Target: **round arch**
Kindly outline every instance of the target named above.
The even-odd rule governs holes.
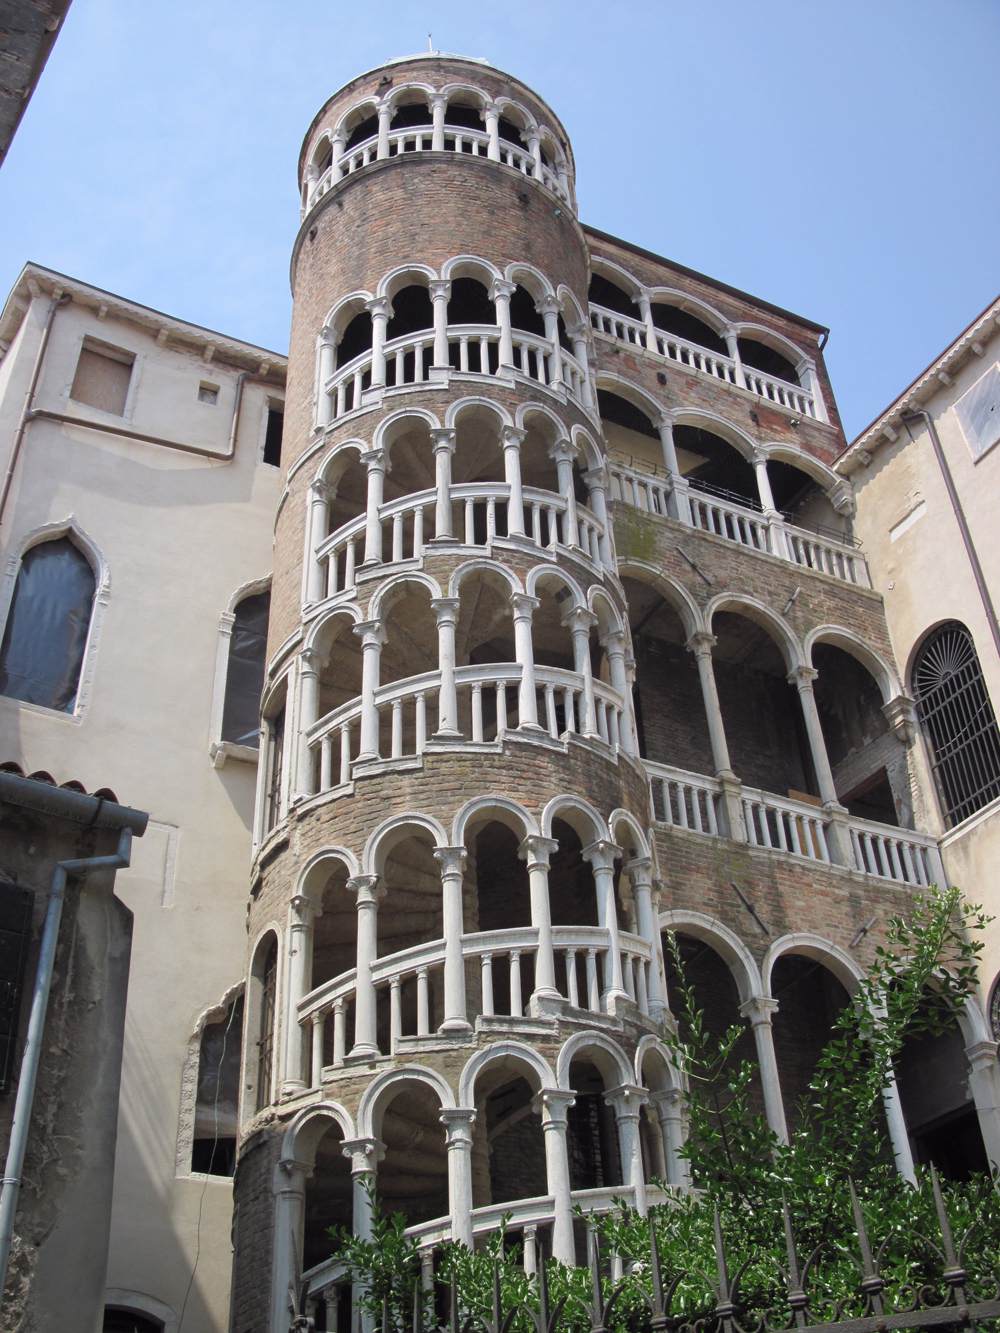
[[[770,347],[792,362],[793,366],[797,366],[807,356],[802,348],[780,333],[761,325],[747,321],[731,324],[732,331],[739,337],[749,339]]]
[[[324,613],[310,624],[302,646],[302,651],[313,651],[325,629],[336,619],[346,618],[354,624],[362,623],[363,617],[359,607],[348,603],[336,607]]]
[[[471,84],[460,82],[453,82],[443,86],[438,92],[449,100],[458,95],[463,95],[471,97],[481,109],[488,104],[489,98],[481,89]]]
[[[322,888],[326,878],[325,873],[321,879],[318,873],[324,868],[340,865],[346,870],[348,878],[352,878],[360,874],[360,866],[354,853],[348,848],[332,845],[317,852],[309,858],[299,875],[296,888],[296,894],[311,898],[317,888]]]
[[[275,1192],[288,1186],[284,1168],[296,1165],[311,1170],[319,1141],[332,1125],[339,1126],[346,1141],[356,1137],[354,1123],[350,1114],[341,1104],[331,1101],[323,1101],[302,1109],[295,1114],[289,1123],[282,1138],[280,1154],[275,1170]]]
[[[585,846],[591,841],[611,841],[606,821],[596,808],[581,797],[568,794],[561,794],[550,799],[543,810],[541,820],[541,831],[543,836],[551,839],[553,821],[558,817],[572,827]]]
[[[818,484],[831,501],[834,492],[842,493],[846,490],[851,490],[850,482],[845,478],[840,476],[821,460],[801,450],[780,441],[767,441],[759,446],[769,461],[781,462],[793,467],[806,474]]]
[[[718,920],[696,911],[673,909],[659,913],[659,928],[693,936],[712,947],[730,968],[736,982],[741,1003],[764,995],[759,969],[752,955],[736,934]]]
[[[411,81],[393,88],[383,99],[381,105],[393,112],[400,105],[413,103],[422,97],[428,101],[435,94],[435,89],[429,84],[417,81]],[[404,97],[408,99],[407,103],[402,102]],[[415,98],[413,94],[419,95]]]
[[[402,574],[392,577],[378,589],[369,607],[369,618],[375,620],[380,619],[390,608],[407,586],[418,585],[428,590],[433,600],[442,596],[440,586],[434,578],[418,570],[411,570]]]
[[[741,428],[719,414],[700,409],[688,408],[674,409],[673,416],[673,426],[688,426],[703,430],[716,436],[728,444],[750,462],[758,450],[758,446],[751,436]]]
[[[462,416],[470,410],[477,409],[485,411],[496,418],[500,426],[511,426],[515,423],[508,410],[501,404],[484,396],[471,395],[460,399],[449,405],[445,418],[445,427],[457,429]]]
[[[389,270],[379,281],[376,288],[376,297],[388,299],[391,303],[394,296],[407,285],[425,285],[437,279],[438,275],[434,269],[421,263],[407,263]]]
[[[539,417],[543,418],[546,424],[553,428],[554,436],[554,443],[568,440],[564,424],[552,409],[546,405],[535,401],[531,401],[518,406],[515,417],[515,425],[521,429],[528,429],[531,425],[530,418]]]
[[[426,409],[411,407],[394,412],[380,422],[375,431],[372,442],[372,449],[380,449],[390,452],[396,437],[402,432],[399,428],[404,421],[418,422],[426,426],[429,431],[440,428],[440,421],[434,413]]]
[[[637,854],[641,857],[651,857],[652,853],[650,845],[645,833],[634,815],[620,807],[613,810],[608,819],[608,823],[611,839],[624,849],[625,845],[616,838],[616,830],[622,827],[627,828],[635,843]]]
[[[345,139],[349,137],[350,131],[347,126],[353,122],[360,122],[367,118],[363,113],[367,111],[371,115],[377,115],[380,104],[379,100],[373,96],[368,96],[355,103],[342,114],[333,131],[333,138],[341,137]]]
[[[555,292],[549,279],[539,270],[535,266],[518,261],[507,265],[504,271],[505,279],[523,287],[537,302],[547,297],[555,297]]]
[[[338,484],[344,470],[350,463],[359,461],[362,455],[369,447],[366,442],[358,438],[353,438],[339,443],[326,453],[321,460],[314,480],[333,486]]]
[[[443,1110],[455,1109],[456,1101],[450,1085],[439,1072],[418,1065],[405,1065],[375,1077],[366,1089],[361,1099],[358,1110],[358,1127],[359,1137],[379,1137],[382,1117],[386,1106],[392,1098],[393,1090],[415,1082],[424,1084],[436,1094]]]
[[[773,970],[779,958],[789,954],[800,955],[822,964],[835,976],[850,996],[855,992],[864,975],[864,971],[858,962],[848,953],[830,941],[810,932],[796,932],[781,937],[768,948],[760,967],[762,994],[770,998]]]
[[[455,568],[449,578],[448,597],[459,597],[462,584],[468,575],[479,572],[497,575],[506,582],[512,594],[524,591],[515,573],[501,563],[484,558],[468,560]]]
[[[572,427],[570,437],[573,445],[584,464],[586,470],[603,468],[606,460],[590,432],[581,425],[577,424]]]
[[[657,427],[667,408],[639,385],[613,372],[599,371],[596,376],[597,390],[616,395],[624,399],[648,417],[653,426]]]
[[[745,594],[723,592],[713,597],[704,610],[704,622],[710,633],[715,615],[724,612],[740,615],[755,622],[773,638],[779,648],[790,672],[806,663],[797,638],[788,623],[777,613],[760,600]]]
[[[501,1062],[515,1063],[530,1071],[534,1078],[527,1081],[536,1083],[534,1091],[553,1090],[557,1087],[554,1075],[549,1063],[536,1051],[525,1043],[513,1040],[493,1043],[477,1052],[467,1061],[460,1075],[458,1101],[459,1106],[473,1108],[475,1104],[475,1085],[479,1075],[492,1065]]]
[[[621,1047],[607,1035],[594,1031],[582,1031],[572,1035],[559,1050],[556,1067],[556,1084],[559,1089],[573,1091],[569,1079],[571,1065],[574,1059],[586,1054],[596,1057],[593,1062],[606,1081],[606,1090],[631,1083],[633,1074],[632,1066]],[[612,1077],[615,1082],[607,1082]]]
[[[834,625],[821,625],[809,631],[804,644],[804,656],[807,664],[812,665],[813,651],[817,644],[826,643],[842,650],[865,667],[877,683],[884,703],[888,703],[902,693],[902,686],[892,666],[853,631]]]
[[[381,874],[386,855],[408,835],[417,831],[429,833],[437,848],[449,845],[445,828],[435,817],[418,812],[411,812],[390,817],[381,823],[370,835],[362,855],[363,874]]]
[[[637,1085],[648,1088],[652,1091],[671,1090],[682,1090],[683,1084],[669,1051],[662,1040],[648,1033],[641,1037],[636,1049],[634,1064],[634,1077]],[[644,1077],[645,1062],[651,1055],[660,1065],[664,1080],[662,1088],[652,1088]]]
[[[668,286],[656,286],[648,289],[646,293],[652,303],[669,305],[699,319],[722,338],[732,327],[726,317],[712,305],[690,294]]]
[[[609,633],[624,633],[624,624],[622,614],[607,589],[599,585],[591,585],[586,594],[586,605],[598,618],[598,634],[603,635]]]
[[[573,601],[572,609],[585,608],[587,604],[586,597],[581,587],[576,580],[562,570],[552,565],[539,565],[533,567],[529,572],[525,581],[525,591],[532,596],[537,596],[537,587],[542,580],[548,578],[562,583],[565,588],[569,591]]]
[[[624,576],[630,575],[638,582],[644,583],[656,591],[676,612],[680,618],[686,634],[689,638],[706,628],[702,613],[696,602],[682,586],[663,574],[660,568],[646,561],[626,557],[618,561],[619,573]]]
[[[340,298],[328,311],[323,321],[323,327],[331,330],[336,334],[340,335],[354,316],[362,312],[373,298],[372,293],[365,289],[358,289]]]
[[[556,297],[567,323],[584,329],[588,328],[588,320],[576,296],[565,283],[560,283],[556,292]],[[572,320],[568,318],[570,309],[572,312]]]
[[[441,268],[441,279],[448,281],[464,277],[471,277],[481,281],[488,287],[494,282],[502,279],[501,270],[489,260],[481,256],[462,253],[447,260]]]
[[[591,255],[591,270],[620,288],[635,301],[644,290],[644,285],[628,270],[614,261],[598,255]]]
[[[453,824],[452,845],[458,847],[464,844],[467,828],[480,815],[490,815],[498,822],[502,823],[522,839],[539,834],[538,823],[525,807],[506,797],[489,795],[474,798],[466,803],[456,815]]]

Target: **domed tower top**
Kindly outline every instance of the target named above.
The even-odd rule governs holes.
[[[571,145],[564,127],[549,106],[523,82],[480,59],[435,52],[397,58],[352,79],[329,98],[314,119],[305,136],[299,158],[299,184],[304,217],[338,182],[361,169],[406,153],[457,152],[505,165],[534,181],[575,212],[575,171]]]

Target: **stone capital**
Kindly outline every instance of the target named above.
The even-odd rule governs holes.
[[[322,657],[318,650],[312,647],[302,648],[298,656],[300,675],[316,675],[322,667]]]
[[[894,733],[903,744],[908,746],[912,744],[917,734],[918,719],[916,705],[913,699],[901,693],[882,706],[882,711]]]
[[[351,1163],[351,1175],[360,1175],[373,1173],[385,1154],[385,1145],[377,1138],[372,1136],[343,1140],[341,1144],[342,1153]]]
[[[604,466],[597,466],[586,470],[582,473],[583,479],[591,490],[606,490],[608,485],[608,476],[607,471]]]
[[[965,1053],[973,1073],[990,1069],[996,1065],[1000,1043],[987,1039],[968,1044],[965,1048]]]
[[[448,1149],[459,1148],[472,1148],[472,1127],[476,1119],[476,1110],[469,1108],[447,1108],[439,1112],[439,1120],[446,1130],[446,1145]]]
[[[386,890],[378,885],[379,877],[373,874],[364,874],[348,878],[346,884],[347,890],[355,895],[357,907],[366,906],[376,904],[385,896]]]
[[[624,629],[609,629],[605,634],[599,636],[599,642],[609,656],[624,655],[625,651],[625,638]]]
[[[434,612],[438,626],[456,623],[460,608],[460,599],[449,597],[430,598],[430,605]]]
[[[330,484],[325,480],[317,478],[310,485],[309,489],[312,500],[317,503],[321,502],[325,503],[332,499],[334,491]]]
[[[452,428],[435,428],[430,431],[432,443],[432,451],[436,453],[444,449],[453,454],[456,444],[456,430]]]
[[[337,347],[340,341],[340,334],[334,326],[330,325],[324,325],[321,331],[320,338],[320,343],[328,346]]]
[[[597,616],[586,607],[573,607],[561,619],[560,623],[575,633],[589,633],[590,629],[598,623]]]
[[[365,302],[365,308],[373,319],[380,318],[384,318],[388,321],[393,315],[393,309],[389,298],[385,297],[376,297]]]
[[[773,1016],[778,1010],[779,1006],[778,1001],[770,997],[762,996],[753,996],[739,1006],[739,1011],[750,1023],[754,1027],[766,1025],[770,1026]]]
[[[362,639],[362,647],[380,647],[386,642],[386,630],[381,619],[357,622],[352,627],[352,632]]]
[[[446,302],[451,296],[452,285],[450,280],[435,279],[428,282],[428,290],[432,300],[443,300]]]
[[[675,416],[673,412],[662,408],[655,423],[657,429],[661,434],[667,430],[672,430],[675,420]]]
[[[540,598],[524,593],[515,591],[510,594],[510,602],[512,607],[514,619],[526,619],[530,621],[534,612],[540,606]]]
[[[695,656],[711,658],[712,650],[718,641],[710,631],[697,631],[687,639],[685,646],[688,651],[692,652]]]
[[[787,675],[788,683],[795,686],[802,692],[811,691],[814,683],[818,676],[818,672],[815,668],[802,664],[793,668]]]
[[[553,295],[546,295],[534,304],[536,312],[542,315],[558,315],[561,311],[561,307],[559,301]]]
[[[608,840],[598,839],[582,849],[582,858],[589,862],[594,870],[612,870],[615,862],[622,854],[621,848]]]
[[[641,1113],[642,1107],[646,1105],[649,1099],[649,1094],[648,1090],[637,1085],[624,1084],[606,1091],[604,1098],[605,1104],[613,1109],[618,1120],[631,1119],[638,1119]]]
[[[389,471],[390,469],[385,449],[377,448],[361,452],[358,459],[364,464],[369,472],[378,471]]]
[[[465,847],[439,847],[434,849],[433,854],[434,858],[440,865],[442,879],[449,877],[459,877],[463,875],[468,853]]]
[[[684,1093],[679,1087],[651,1092],[650,1097],[650,1104],[655,1107],[660,1119],[672,1119],[680,1116]]]
[[[296,894],[289,901],[289,910],[290,924],[294,927],[307,927],[311,922],[314,911],[313,901],[307,895]]]
[[[517,288],[516,283],[504,279],[494,278],[491,283],[489,291],[489,295],[491,300],[495,301],[499,299],[508,300],[512,297]]]
[[[508,425],[504,425],[501,430],[501,442],[504,448],[520,448],[524,441],[527,432],[523,429]]]
[[[557,463],[575,461],[578,455],[578,448],[568,439],[558,439],[548,447],[548,456]]]
[[[556,840],[538,835],[528,835],[521,842],[518,849],[519,858],[525,861],[529,870],[535,867],[540,867],[548,869],[550,857],[558,850],[558,844]]]
[[[532,1109],[541,1116],[543,1129],[549,1125],[565,1132],[567,1126],[567,1114],[570,1107],[575,1103],[576,1097],[574,1091],[558,1089],[541,1089],[532,1102]]]
[[[652,890],[653,878],[652,874],[653,866],[652,858],[647,856],[637,856],[625,862],[623,868],[628,875],[634,887],[645,887]]]
[[[856,513],[856,498],[850,481],[841,478],[829,491],[829,498],[837,513],[850,517]]]

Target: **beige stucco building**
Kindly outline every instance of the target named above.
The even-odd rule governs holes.
[[[947,877],[995,917],[987,931],[981,963],[982,1001],[990,1011],[993,1040],[1000,1039],[1000,771],[989,725],[1000,705],[1000,628],[997,620],[1000,574],[1000,300],[995,300],[855,439],[836,467],[852,483],[857,500],[856,531],[866,551],[874,585],[882,595],[895,657],[920,715],[921,777],[928,820],[938,833]],[[935,719],[954,694],[964,689],[971,699],[965,719],[969,744],[950,757],[946,747],[935,743]],[[970,651],[975,655],[985,688],[985,700],[969,682]],[[924,654],[936,636],[940,645],[934,662]]]

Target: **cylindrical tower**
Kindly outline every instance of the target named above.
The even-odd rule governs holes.
[[[530,1264],[538,1238],[561,1260],[574,1260],[573,1191],[607,1189],[644,1205],[646,1173],[679,1180],[677,1101],[660,1033],[665,991],[655,914],[647,783],[637,759],[628,622],[606,507],[604,453],[590,361],[587,248],[576,217],[572,150],[558,119],[533,91],[483,62],[433,54],[393,62],[350,82],[321,109],[305,137],[298,174],[304,215],[290,263],[294,302],[284,436],[286,483],[276,520],[269,658],[251,900],[242,1147],[236,1181],[234,1328],[283,1333],[298,1302],[331,1329],[349,1298],[326,1228],[370,1226],[370,1181],[386,1209],[402,1211],[427,1249],[448,1236],[473,1244],[511,1210]]]

